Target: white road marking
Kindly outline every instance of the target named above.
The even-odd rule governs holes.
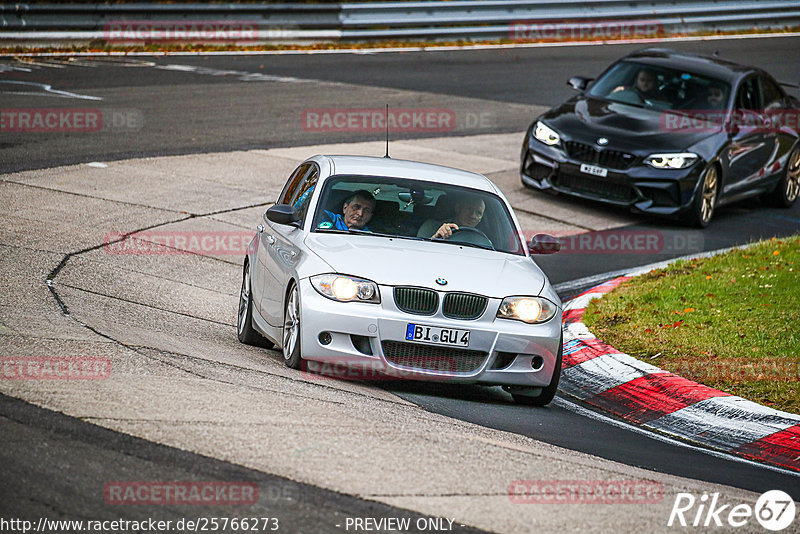
[[[157,69],[193,73],[202,75],[219,76],[235,76],[241,81],[287,82],[298,83],[316,82],[317,80],[302,79],[293,77],[281,76],[258,73],[254,73],[246,71],[215,69],[190,65],[171,64],[159,65],[153,67]]]
[[[10,65],[4,64],[0,64],[0,72],[11,72],[15,71],[22,72],[32,72],[32,69]]]
[[[54,89],[51,85],[42,83],[6,80],[0,80],[0,84],[7,84],[38,88],[44,92],[34,91],[10,91],[6,90],[0,91],[3,94],[23,95],[42,96],[49,96],[78,99],[100,101],[104,98],[98,97],[86,95],[82,95],[66,91]]]
[[[43,67],[50,68],[62,69],[67,67],[63,63],[57,60],[59,58],[52,58],[50,59],[46,58],[41,61],[35,61],[28,59],[23,60],[19,59],[17,61],[39,68]]]

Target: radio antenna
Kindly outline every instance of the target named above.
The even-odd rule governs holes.
[[[387,102],[386,107],[385,115],[386,125],[386,147],[385,154],[384,158],[390,158],[389,153],[389,121],[388,117],[389,117],[388,111],[389,107]]]

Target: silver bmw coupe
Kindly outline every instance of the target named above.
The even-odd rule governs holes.
[[[561,301],[530,254],[557,252],[559,245],[556,239],[540,233],[527,244],[512,208],[499,189],[483,175],[446,167],[387,158],[347,156],[314,156],[299,166],[290,176],[275,205],[267,209],[245,256],[238,314],[238,338],[242,343],[279,348],[288,367],[309,371],[362,370],[350,376],[430,380],[503,386],[519,404],[547,405],[556,393],[562,363]]]

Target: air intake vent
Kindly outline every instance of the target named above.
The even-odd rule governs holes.
[[[446,373],[469,373],[478,370],[483,364],[487,357],[487,352],[470,350],[392,341],[382,341],[382,347],[386,360],[395,365],[415,369],[429,371],[438,371]]]
[[[568,141],[564,143],[569,156],[583,162],[595,164],[614,169],[620,169],[624,170],[629,168],[636,158],[633,154],[617,151],[598,148],[585,144],[573,141]]]
[[[431,315],[435,314],[438,308],[438,296],[436,292],[428,289],[411,287],[396,287],[394,290],[394,298],[396,306],[401,310],[407,313],[421,315]]]
[[[443,303],[443,313],[447,318],[467,320],[479,318],[484,312],[487,306],[488,301],[487,297],[465,293],[448,293],[445,297]]]

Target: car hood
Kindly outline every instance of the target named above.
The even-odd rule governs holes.
[[[666,151],[680,151],[685,150],[711,135],[722,131],[722,127],[717,128],[713,123],[710,127],[704,123],[701,131],[684,128],[686,117],[677,114],[582,96],[577,96],[559,106],[550,110],[541,117],[548,125],[564,135],[568,139],[594,144],[599,137],[609,138],[608,148],[618,149],[636,153]]]
[[[381,285],[399,286],[406,285],[425,287],[450,291],[462,291],[500,298],[512,295],[540,295],[547,278],[533,260],[525,256],[518,256],[470,247],[433,242],[371,236],[311,233],[306,240],[305,244],[337,272],[370,279]],[[436,283],[438,277],[447,280],[446,286],[439,287]]]

